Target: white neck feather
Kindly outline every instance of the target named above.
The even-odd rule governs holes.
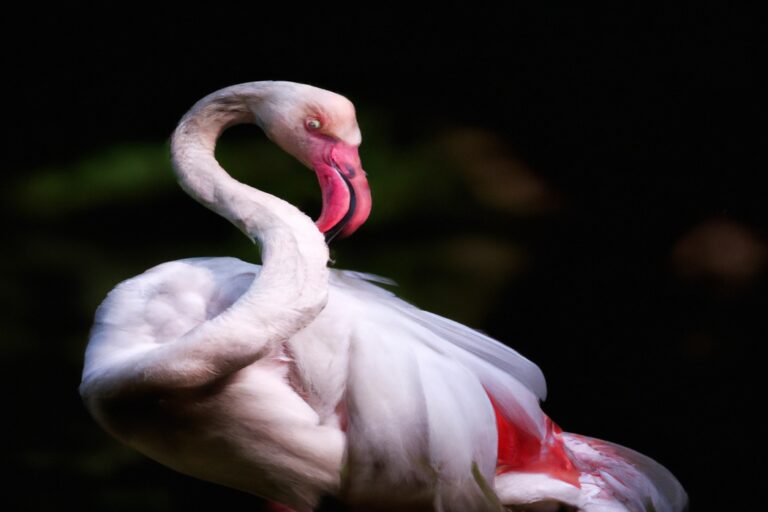
[[[309,217],[287,202],[235,180],[216,161],[214,152],[217,139],[226,128],[238,124],[255,121],[262,98],[273,84],[269,82],[257,82],[230,87],[217,92],[202,99],[186,114],[173,134],[171,148],[173,164],[181,186],[196,200],[228,219],[252,239],[260,243],[262,251],[262,272],[239,302],[246,305],[265,304],[278,307],[284,305],[294,310],[316,315],[326,303],[328,282],[328,249],[322,235]],[[296,318],[296,323],[304,325],[312,318]]]

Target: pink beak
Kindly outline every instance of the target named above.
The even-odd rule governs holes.
[[[345,237],[350,235],[360,227],[368,217],[371,209],[371,195],[365,172],[362,168],[357,147],[336,141],[325,145],[321,158],[313,162],[312,166],[316,172],[322,190],[323,204],[320,216],[316,222],[318,229],[324,233],[328,243],[337,236]]]

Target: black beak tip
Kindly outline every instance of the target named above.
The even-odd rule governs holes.
[[[328,245],[339,235],[355,212],[357,203],[357,200],[354,189],[349,180],[343,173],[339,172],[339,174],[344,181],[349,191],[350,197],[349,209],[342,219],[335,225],[324,233],[326,244]]]

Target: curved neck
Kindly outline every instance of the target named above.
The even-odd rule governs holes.
[[[216,161],[214,154],[217,139],[225,129],[233,125],[255,121],[261,100],[270,84],[258,82],[230,87],[203,98],[182,119],[172,137],[171,148],[173,165],[181,186],[196,200],[229,220],[252,239],[261,243],[263,269],[246,296],[258,297],[260,302],[269,301],[273,304],[287,303],[295,306],[326,301],[328,281],[328,250],[322,235],[309,217],[285,201],[235,180]]]

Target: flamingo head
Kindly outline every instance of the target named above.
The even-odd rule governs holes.
[[[365,222],[371,210],[371,196],[369,186],[358,153],[361,137],[352,103],[342,96],[325,90],[306,85],[289,82],[272,82],[268,92],[262,96],[253,112],[257,123],[273,141],[316,173],[322,190],[323,206],[316,224],[328,242],[337,236],[349,236]]]

